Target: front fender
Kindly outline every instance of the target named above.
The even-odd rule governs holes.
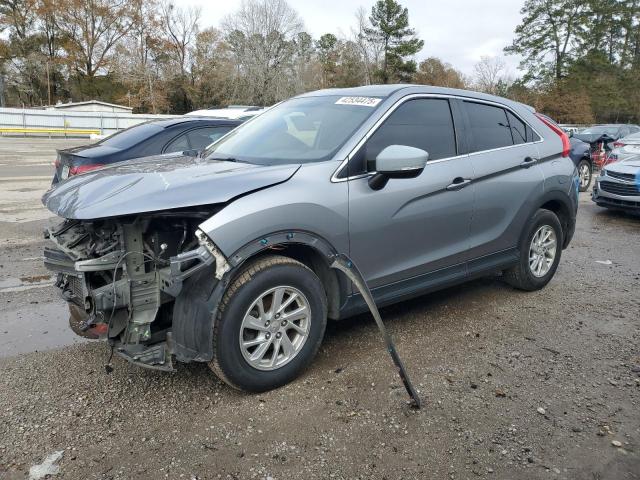
[[[243,247],[256,240],[266,239],[275,232],[312,232],[314,236],[324,239],[337,253],[348,253],[348,182],[331,183],[330,178],[337,165],[335,161],[303,165],[289,181],[242,197],[231,203],[198,227],[211,239],[231,263],[235,262],[233,256]]]

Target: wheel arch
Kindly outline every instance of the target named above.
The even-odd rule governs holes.
[[[274,233],[257,238],[241,247],[227,259],[229,270],[215,283],[215,267],[205,269],[187,280],[174,305],[172,327],[172,342],[173,352],[178,360],[183,362],[196,361],[206,362],[211,360],[213,355],[213,321],[223,295],[233,280],[244,268],[248,263],[270,254],[285,256],[301,262],[313,271],[319,278],[325,290],[329,318],[338,319],[341,306],[347,298],[349,286],[345,279],[329,266],[334,256],[338,253],[328,241],[313,233],[304,231],[289,230]]]
[[[296,230],[275,232],[252,241],[242,247],[229,257],[229,262],[234,272],[239,272],[244,264],[269,254],[276,254],[294,259],[302,263],[312,270],[319,278],[324,288],[327,297],[328,315],[330,319],[338,319],[341,305],[345,301],[348,294],[348,286],[344,280],[335,270],[330,268],[332,260],[338,252],[329,242],[320,236],[311,232]]]
[[[575,214],[569,196],[563,192],[557,191],[551,191],[544,195],[538,204],[536,209],[546,209],[552,211],[558,218],[562,227],[563,233],[563,248],[566,248],[571,240],[575,229]]]

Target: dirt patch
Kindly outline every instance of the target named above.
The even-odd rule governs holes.
[[[284,388],[257,396],[238,393],[216,379],[204,364],[179,365],[176,374],[139,370],[116,358],[112,374],[104,372],[109,349],[102,343],[90,343],[0,360],[0,456],[6,475],[21,477],[53,452],[65,451],[59,463],[61,477],[72,479],[223,478],[394,479],[398,478],[599,479],[634,479],[640,471],[640,296],[640,270],[639,221],[633,217],[603,214],[583,196],[575,242],[564,253],[556,278],[541,292],[525,293],[512,290],[497,279],[485,279],[383,309],[382,314],[426,406],[420,411],[412,410],[370,315],[330,324],[320,354],[304,376]],[[611,260],[611,265],[596,264],[594,260]]]

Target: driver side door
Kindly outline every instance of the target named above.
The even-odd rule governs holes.
[[[431,285],[457,279],[466,275],[466,253],[469,247],[469,233],[473,208],[474,193],[472,165],[456,132],[453,112],[456,108],[447,98],[414,98],[406,101],[393,111],[353,156],[349,163],[349,219],[350,255],[361,271],[378,302],[427,289]],[[429,153],[429,159],[422,173],[415,178],[390,179],[384,188],[376,191],[369,187],[368,180],[375,166],[375,159],[379,152],[389,145],[404,145],[422,149]]]

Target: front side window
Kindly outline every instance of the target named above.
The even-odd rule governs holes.
[[[391,145],[404,145],[422,149],[429,153],[429,160],[435,160],[455,156],[456,152],[455,133],[452,116],[448,100],[444,99],[414,99],[404,103],[392,113],[366,143],[366,157],[368,161],[373,161],[384,148]]]
[[[506,112],[503,108],[486,104],[470,102],[464,101],[469,119],[472,144],[471,152],[475,152],[505,147],[514,145],[514,140],[511,131]]]
[[[187,134],[191,148],[199,151],[202,150],[220,138],[234,127],[228,126],[216,126],[212,127],[199,128],[189,131]]]
[[[232,159],[236,161],[267,165],[317,162],[331,159],[340,148],[378,107],[382,99],[375,97],[344,97],[331,95],[325,96],[294,98],[268,110],[253,120],[240,126],[223,139],[207,148],[204,157],[210,159]]]
[[[172,153],[185,151],[191,149],[186,133],[183,133],[177,137],[170,142],[164,150],[164,153]]]

